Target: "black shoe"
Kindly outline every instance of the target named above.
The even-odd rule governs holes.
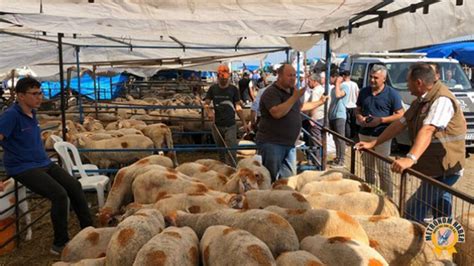
[[[57,246],[53,244],[50,250],[50,253],[57,256],[60,256],[65,246],[66,245],[58,246]]]

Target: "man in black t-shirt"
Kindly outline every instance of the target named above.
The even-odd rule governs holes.
[[[214,140],[218,147],[235,147],[238,145],[237,140],[237,130],[236,126],[235,113],[237,113],[243,124],[246,131],[249,132],[249,127],[246,122],[243,114],[239,92],[236,86],[230,84],[230,73],[229,68],[225,65],[220,65],[218,68],[218,83],[211,86],[206,94],[204,106],[209,118],[214,121],[212,132]],[[235,166],[235,162],[236,150],[231,150],[230,154],[220,149],[219,154],[219,159],[229,165]],[[214,107],[214,111],[209,108],[211,101],[212,101]],[[233,158],[229,157],[231,153]]]

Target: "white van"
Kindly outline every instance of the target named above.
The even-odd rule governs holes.
[[[386,66],[388,71],[386,84],[398,90],[402,98],[405,109],[408,109],[409,105],[415,98],[408,90],[406,79],[408,70],[411,65],[418,62],[437,63],[440,69],[441,80],[447,85],[457,98],[464,113],[467,123],[466,147],[474,148],[474,91],[466,75],[457,60],[444,58],[427,58],[425,53],[363,53],[349,56],[345,64],[351,72],[351,78],[361,88],[369,86],[370,69],[376,64],[382,64]],[[407,134],[402,134],[395,139],[397,143],[405,145],[411,145]]]

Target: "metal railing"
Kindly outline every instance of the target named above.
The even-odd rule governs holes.
[[[405,170],[401,175],[390,170],[390,166],[395,160],[379,154],[372,150],[364,150],[360,152],[353,149],[355,142],[327,128],[323,128],[323,131],[329,134],[335,139],[342,139],[348,144],[349,148],[345,150],[346,162],[345,168],[357,178],[365,182],[370,185],[375,193],[388,196],[397,206],[401,217],[418,222],[425,225],[434,219],[441,217],[451,217],[462,224],[466,232],[474,230],[474,215],[469,220],[469,213],[474,213],[474,198],[472,194],[468,194],[452,187],[458,178],[454,177],[449,178],[437,179],[432,178],[410,168]],[[474,253],[468,251],[474,243],[473,234],[466,233],[466,243],[460,243],[456,245],[457,252],[454,257],[455,261],[458,265],[474,265]]]

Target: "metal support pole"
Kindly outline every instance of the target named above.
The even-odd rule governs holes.
[[[98,119],[98,101],[97,89],[96,72],[96,67],[94,64],[93,69],[93,82],[94,88],[95,104],[95,118]]]
[[[296,73],[297,77],[297,88],[299,89],[301,85],[300,76],[300,53],[298,50],[297,55],[297,70],[296,68],[297,75]]]
[[[350,172],[355,175],[355,165],[356,149],[355,149],[352,147],[350,147],[351,151],[351,155],[350,168]]]
[[[330,33],[328,32],[324,34],[324,37],[326,41],[326,71],[325,90],[324,94],[327,95],[329,94],[330,78],[331,57],[330,42]],[[322,169],[325,170],[326,169],[327,161],[327,134],[323,133],[322,137],[323,147],[322,165]],[[328,125],[328,103],[327,100],[324,106],[324,118],[323,127],[327,127]]]
[[[112,75],[111,77],[110,75],[109,79],[110,83],[109,81],[110,85],[110,99],[112,99],[113,89]]]
[[[60,85],[61,105],[61,111],[62,131],[62,136],[64,141],[67,141],[66,135],[67,131],[66,126],[65,103],[65,92],[64,83],[63,58],[62,43],[62,39],[65,35],[62,33],[58,33],[58,40],[59,60],[59,67]]]
[[[401,217],[405,217],[405,206],[406,196],[407,182],[408,175],[406,171],[404,171],[401,176],[400,182],[400,186],[399,205],[399,212]]]
[[[286,63],[290,63],[290,59],[289,50],[288,47],[285,51],[286,55]]]
[[[80,47],[78,46],[75,47],[76,53],[76,60],[77,76],[78,96],[79,114],[79,119],[81,124],[82,124],[84,119],[83,116],[82,98],[81,89],[81,79],[80,62],[79,55],[80,51]]]

